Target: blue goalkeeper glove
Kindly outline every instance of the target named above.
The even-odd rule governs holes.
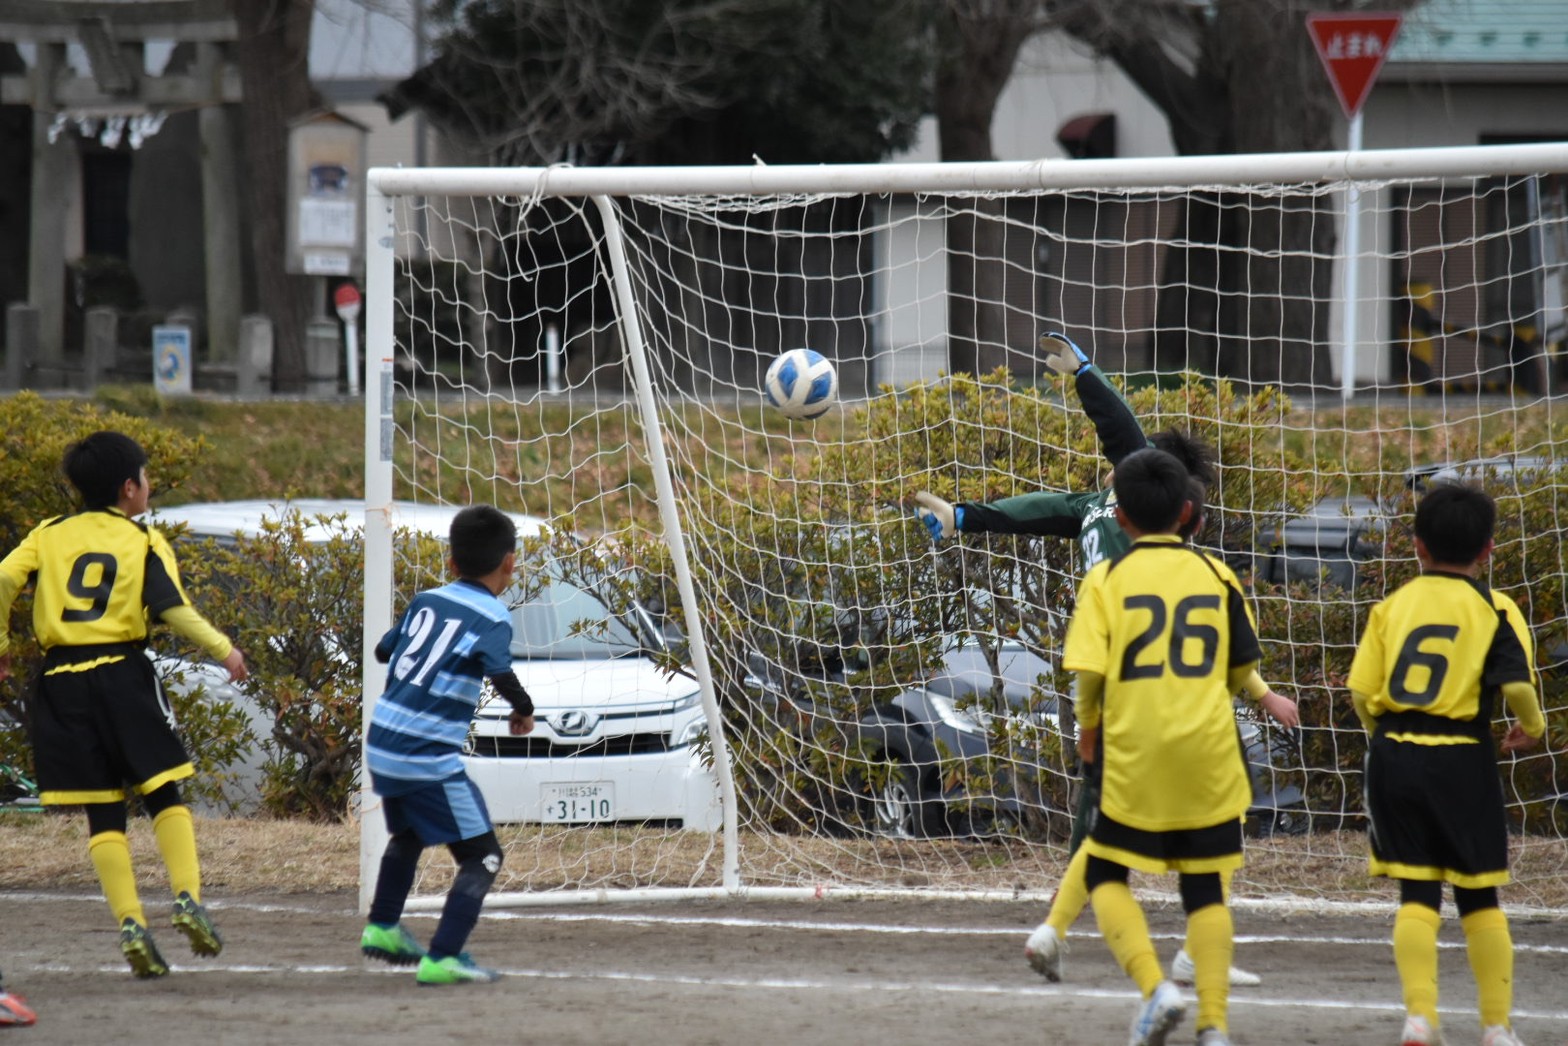
[[[914,495],[917,506],[914,510],[915,517],[926,527],[933,539],[938,541],[955,535],[961,530],[963,511],[962,506],[957,506],[928,492],[922,491]]]
[[[1088,366],[1091,361],[1085,352],[1063,333],[1049,332],[1040,337],[1039,346],[1045,354],[1045,362],[1055,371],[1065,376],[1074,376]]]

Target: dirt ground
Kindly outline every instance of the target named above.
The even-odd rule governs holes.
[[[420,989],[411,974],[360,959],[355,894],[208,896],[228,945],[218,960],[193,960],[179,935],[165,926],[158,940],[176,972],[160,981],[136,981],[120,959],[108,911],[94,894],[11,891],[0,895],[4,979],[40,1011],[37,1027],[5,1030],[4,1038],[40,1044],[190,1044],[397,1043],[706,1044],[763,1043],[1123,1043],[1135,996],[1085,917],[1070,939],[1066,984],[1046,985],[1022,961],[1022,939],[1040,915],[1037,905],[984,902],[897,902],[833,899],[812,902],[700,901],[487,911],[470,944],[475,957],[507,975],[497,985]],[[1308,915],[1242,907],[1237,910],[1238,963],[1263,975],[1264,985],[1232,992],[1232,1035],[1237,1043],[1386,1044],[1399,1034],[1399,992],[1387,942],[1388,914]],[[1568,923],[1515,916],[1517,1029],[1532,1046],[1568,1044]],[[1450,1044],[1479,1041],[1473,989],[1456,922],[1449,919],[1443,933],[1444,1024]],[[1180,913],[1156,904],[1149,916],[1163,958],[1177,947]],[[434,914],[413,913],[408,924],[424,939],[434,927]],[[1190,1044],[1195,1033],[1190,1016],[1172,1041]]]

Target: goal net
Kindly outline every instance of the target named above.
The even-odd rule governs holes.
[[[1568,909],[1568,794],[1564,551],[1557,519],[1568,252],[1568,145],[1215,158],[802,168],[373,170],[369,179],[366,640],[373,642],[438,569],[395,529],[389,505],[494,503],[518,515],[523,549],[513,603],[517,670],[539,709],[532,735],[509,736],[503,707],[485,706],[471,729],[469,761],[508,849],[496,899],[543,901],[684,892],[920,891],[1046,897],[1061,873],[1079,784],[1068,681],[1058,662],[1083,550],[1047,523],[935,543],[909,511],[917,491],[972,504],[1028,493],[1096,493],[1109,469],[1075,391],[1043,365],[1039,335],[1066,331],[1122,391],[1146,433],[1176,427],[1213,445],[1221,468],[1200,542],[1232,562],[1253,596],[1269,684],[1300,702],[1302,729],[1282,732],[1239,701],[1236,714],[1255,789],[1238,895],[1387,900],[1367,875],[1360,764],[1366,746],[1343,681],[1370,606],[1417,571],[1408,525],[1415,496],[1444,469],[1483,480],[1500,498],[1499,535],[1487,579],[1520,602],[1534,630],[1551,743],[1501,761],[1513,838],[1511,903]],[[780,351],[813,348],[837,368],[837,404],[815,421],[793,421],[763,399],[762,375]],[[384,838],[375,796],[364,796],[367,889]],[[418,889],[433,902],[445,886],[444,862],[430,862]],[[385,681],[367,657],[367,707]]]

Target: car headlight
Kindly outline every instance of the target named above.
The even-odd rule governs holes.
[[[676,735],[674,747],[683,747],[698,743],[707,735],[707,721],[703,718],[699,717],[693,719],[682,729]]]
[[[949,698],[929,693],[928,698],[933,709],[941,721],[950,727],[960,732],[972,734],[984,733],[984,726],[978,717],[970,710],[959,710]]]
[[[671,708],[671,712],[679,712],[693,707],[701,703],[701,693],[700,688],[693,690],[689,693],[677,698]]]

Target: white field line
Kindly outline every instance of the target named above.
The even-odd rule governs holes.
[[[633,913],[606,909],[571,913],[547,909],[528,910],[504,909],[482,911],[481,919],[502,922],[586,922],[658,926],[707,926],[722,928],[902,935],[968,936],[1024,938],[1033,927],[981,927],[892,924],[832,920],[772,919],[735,916],[697,916],[647,912]],[[1337,935],[1237,933],[1234,938],[1236,944],[1287,944],[1389,948],[1390,936],[1356,937]],[[262,913],[333,914],[316,908],[283,904],[211,899],[207,905],[211,911],[242,910]],[[54,901],[104,903],[102,896],[87,894],[60,894],[0,892],[0,903]],[[1568,954],[1568,945],[1527,944],[1514,941],[1514,952],[1549,955]],[[437,911],[405,912],[405,920],[434,920],[440,917]],[[1184,934],[1151,931],[1151,938],[1162,941],[1184,940]],[[1078,941],[1100,938],[1098,934],[1087,930],[1069,933],[1069,938]],[[1462,941],[1440,940],[1440,949],[1456,950],[1466,947]],[[351,920],[360,918],[353,908],[338,909],[338,913]]]
[[[502,967],[500,971],[504,977],[548,981],[600,981],[630,984],[765,991],[835,992],[849,994],[857,998],[875,998],[864,993],[909,992],[995,997],[1020,1000],[1039,998],[1095,999],[1130,1004],[1139,998],[1137,991],[1070,986],[1029,986],[899,979],[893,980],[836,977],[832,979],[685,975],[634,970],[618,971],[597,969],[586,971]],[[229,964],[204,962],[199,965],[175,967],[174,975],[209,974],[249,974],[261,976],[322,975],[412,977],[409,972],[379,965],[285,964]],[[1278,1010],[1323,1010],[1397,1014],[1404,1012],[1402,1003],[1329,999],[1271,997],[1251,991],[1231,993],[1230,1006]],[[32,973],[92,973],[132,975],[123,964],[96,964],[82,968],[53,962],[22,967]],[[1568,1021],[1568,1010],[1513,1009],[1514,1020]],[[1474,1016],[1475,1010],[1443,1006],[1438,1012],[1455,1017]]]
[[[994,996],[1010,998],[1063,997],[1132,1001],[1138,996],[1132,990],[1096,989],[1072,985],[1016,985],[908,980],[713,977],[636,971],[569,971],[522,968],[501,969],[505,976],[543,980],[591,980],[753,990],[806,991],[911,991]],[[1024,930],[994,927],[919,926],[845,921],[765,919],[597,911],[576,913],[542,910],[524,913],[508,910],[482,913],[482,918],[498,921],[602,922],[628,924],[901,935],[914,934],[1021,938]],[[368,963],[360,965],[314,964],[224,964],[205,961],[198,965],[178,965],[176,973],[359,975],[369,972],[407,977],[409,972]],[[1323,999],[1295,999],[1271,996],[1250,989],[1231,993],[1230,1005],[1266,1009],[1306,1009],[1400,1013],[1401,1003]],[[1237,934],[1236,943],[1288,943],[1312,945],[1389,947],[1388,939],[1329,935]],[[212,900],[210,909],[323,914],[320,908],[272,903]],[[102,896],[18,893],[0,894],[0,902],[66,901],[103,905]],[[1568,1010],[1515,1008],[1516,1019],[1568,1021]],[[1568,946],[1516,944],[1516,953],[1568,954]],[[85,966],[83,972],[130,974],[123,964]],[[75,967],[45,963],[26,967],[37,972],[75,972]],[[1440,1012],[1459,1016],[1474,1015],[1473,1010],[1440,1006]],[[1176,941],[1181,935],[1161,932],[1155,939]],[[357,911],[338,909],[345,919],[358,920]],[[436,913],[409,913],[410,918],[435,919]],[[1462,942],[1440,942],[1440,948],[1463,948]],[[1080,939],[1098,935],[1073,934]]]
[[[900,935],[981,936],[1016,938],[1021,942],[1034,927],[996,927],[930,926],[811,920],[796,920],[598,912],[572,913],[503,911],[483,912],[482,918],[503,921],[607,922],[631,925],[710,926],[726,928],[838,932]],[[1237,933],[1234,937],[1236,944],[1289,944],[1390,947],[1390,937],[1349,937],[1336,935],[1256,934]],[[1522,944],[1515,941],[1514,951],[1541,954],[1568,954],[1568,945],[1544,945]],[[1163,941],[1184,940],[1185,934],[1151,931],[1151,938]],[[1099,935],[1091,931],[1069,933],[1071,940],[1099,939]],[[1463,941],[1440,941],[1439,948],[1464,948]],[[409,913],[405,918],[437,918],[440,913]]]

